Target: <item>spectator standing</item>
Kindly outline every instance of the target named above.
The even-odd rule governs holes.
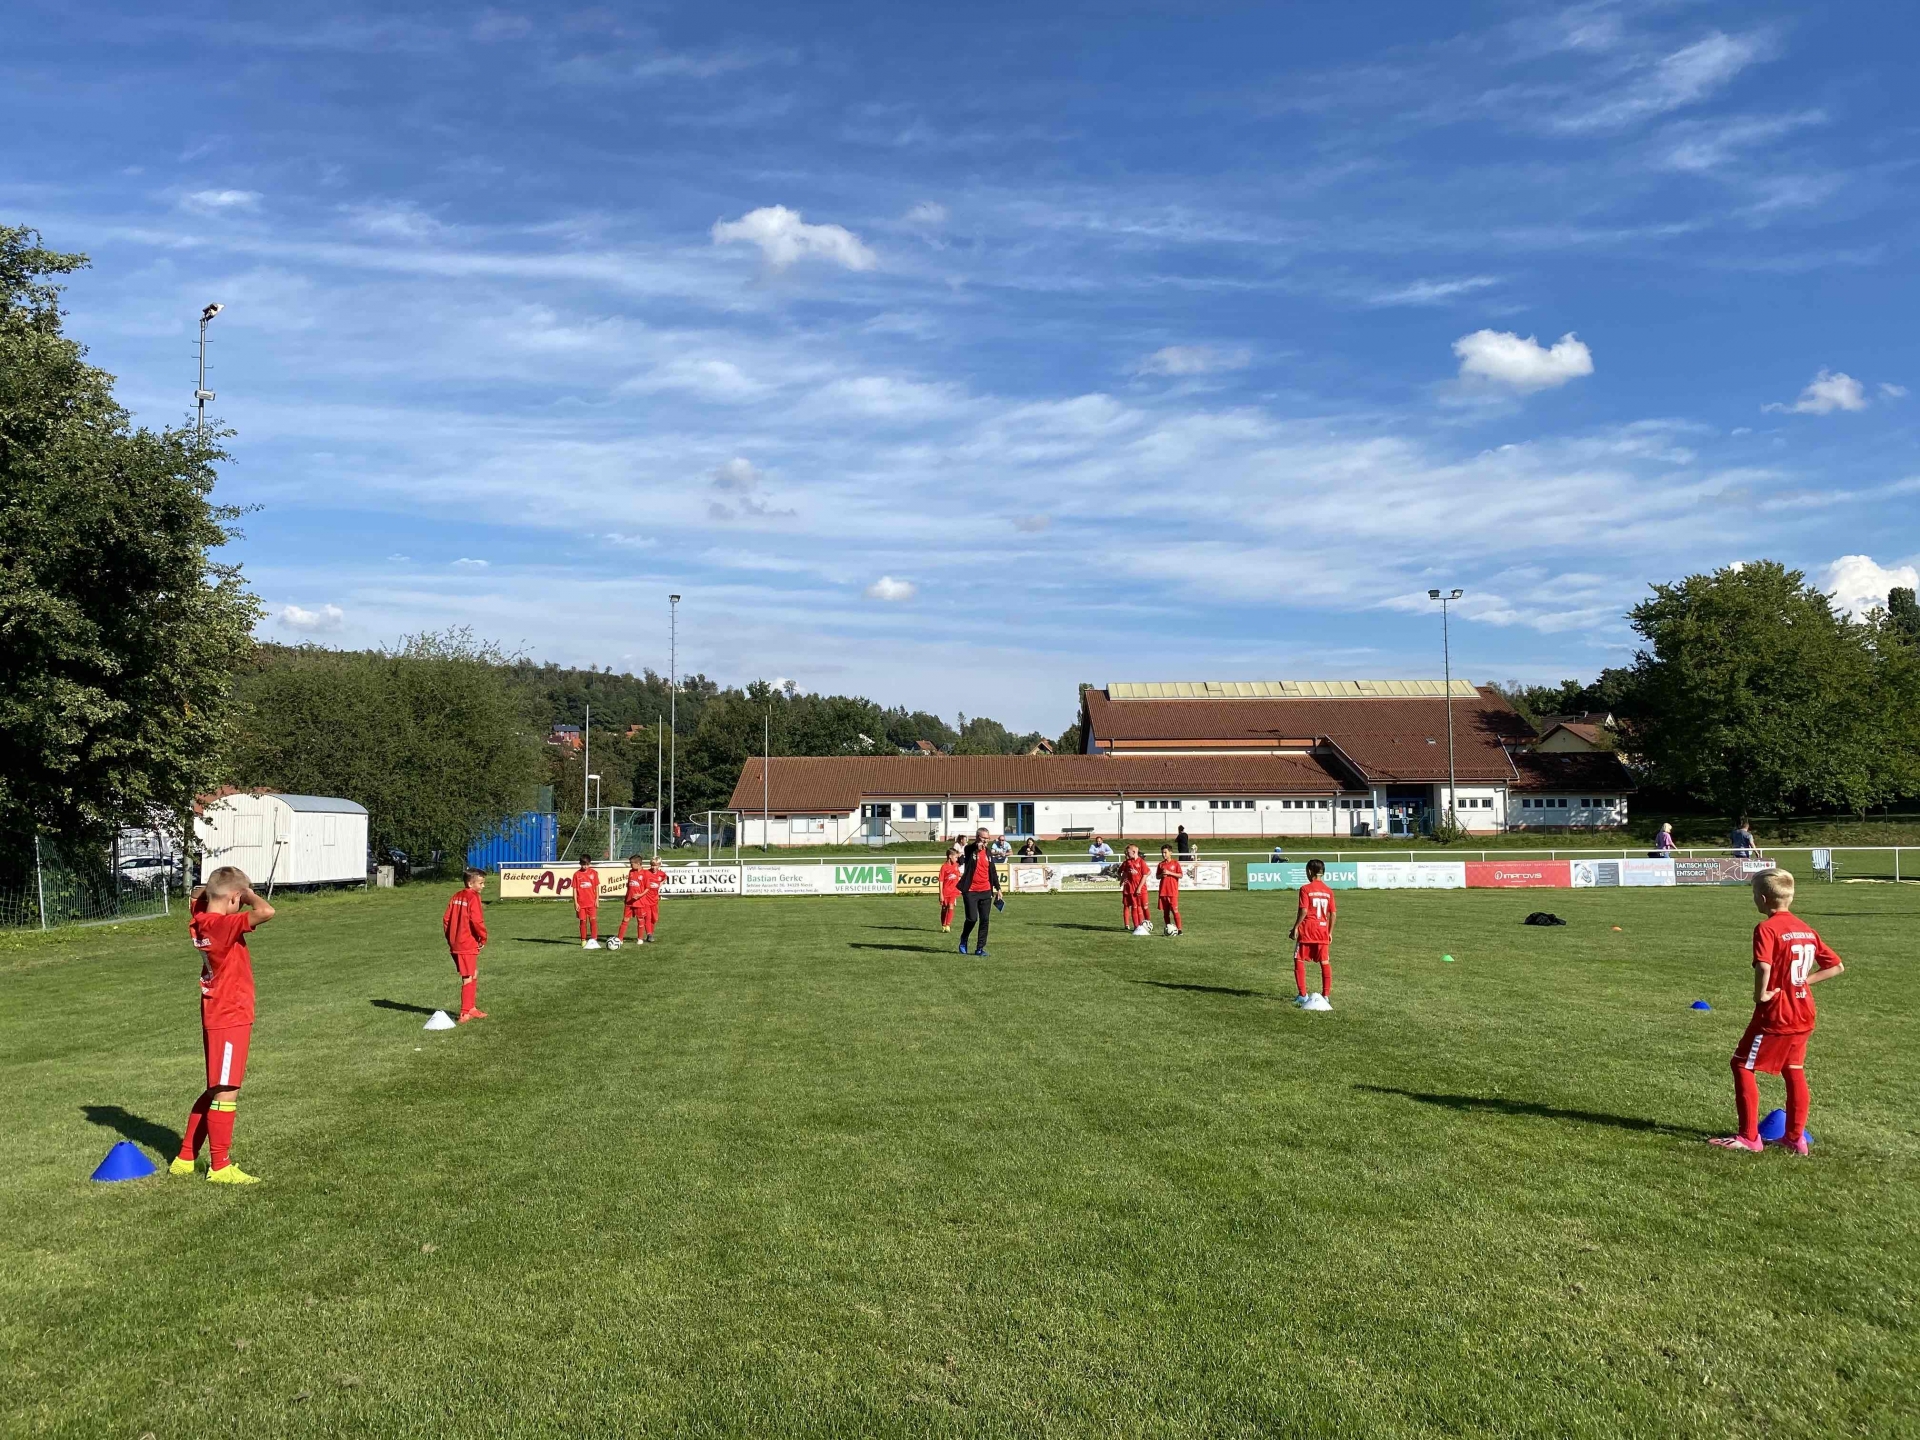
[[[1175,839],[1174,846],[1180,861],[1191,861],[1194,855],[1193,842],[1183,824],[1178,827]]]
[[[1671,822],[1662,825],[1654,840],[1653,858],[1671,858],[1675,847]]]
[[[1756,848],[1756,842],[1751,832],[1749,819],[1742,816],[1729,836],[1729,845],[1735,858],[1751,858]]]

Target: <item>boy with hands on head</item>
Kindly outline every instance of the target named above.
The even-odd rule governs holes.
[[[195,1174],[198,1149],[207,1144],[210,1156],[209,1182],[226,1184],[258,1184],[258,1178],[244,1173],[230,1157],[238,1094],[244,1079],[255,1006],[255,991],[246,935],[274,917],[274,908],[254,892],[245,873],[231,866],[214,869],[193,904],[188,931],[202,958],[200,993],[207,1086],[191,1108],[179,1153],[170,1166],[170,1175]]]
[[[1752,881],[1754,904],[1764,917],[1753,931],[1754,1014],[1731,1059],[1738,1129],[1735,1135],[1711,1138],[1709,1144],[1757,1154],[1764,1148],[1758,1132],[1758,1072],[1781,1074],[1786,1088],[1786,1126],[1781,1145],[1801,1157],[1809,1153],[1804,1130],[1811,1098],[1803,1069],[1807,1044],[1817,1019],[1810,987],[1843,973],[1843,962],[1810,926],[1790,913],[1796,884],[1791,873],[1775,868],[1757,873]]]

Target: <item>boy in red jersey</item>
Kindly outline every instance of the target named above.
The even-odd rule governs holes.
[[[939,887],[940,923],[943,933],[951,933],[955,909],[959,899],[961,870],[960,862],[961,848],[957,845],[951,845],[944,862],[939,869],[938,881]]]
[[[598,932],[597,912],[600,880],[598,870],[591,858],[582,857],[572,877],[572,890],[578,925],[583,949],[596,950],[601,948]]]
[[[170,1167],[171,1175],[195,1174],[198,1151],[204,1142],[210,1149],[209,1181],[226,1184],[258,1183],[231,1161],[230,1150],[239,1091],[243,1082],[255,1009],[255,991],[246,934],[274,917],[274,908],[253,892],[247,876],[235,867],[217,868],[191,907],[190,934],[201,955],[201,1012],[207,1086],[190,1111],[179,1154]]]
[[[1125,849],[1124,856],[1117,867],[1120,884],[1123,910],[1123,926],[1136,936],[1150,934],[1149,912],[1146,897],[1149,866],[1141,855],[1137,844],[1128,844]]]
[[[655,943],[657,926],[659,921],[661,897],[668,882],[668,873],[659,857],[655,854],[651,859],[645,875],[646,884],[641,915],[644,933],[641,943]]]
[[[1809,1152],[1804,1133],[1810,1098],[1804,1071],[1805,1048],[1817,1021],[1811,986],[1843,973],[1844,965],[1811,927],[1790,913],[1796,883],[1790,873],[1776,868],[1757,873],[1752,881],[1755,905],[1765,917],[1753,931],[1754,1014],[1732,1057],[1738,1134],[1710,1139],[1712,1145],[1758,1153],[1763,1147],[1758,1132],[1758,1072],[1781,1074],[1786,1087],[1786,1129],[1781,1143],[1791,1152],[1804,1156]]]
[[[607,942],[609,949],[620,949],[624,942],[628,923],[632,920],[636,933],[636,943],[645,943],[647,928],[643,919],[648,881],[646,863],[639,854],[629,856],[629,869],[626,877],[622,915],[616,936]]]
[[[458,1024],[488,1017],[476,1005],[478,956],[488,939],[482,907],[485,871],[468,866],[464,872],[462,888],[452,896],[443,914],[443,928],[456,971],[462,981]]]
[[[1287,934],[1296,944],[1294,971],[1299,1007],[1315,1011],[1330,1011],[1330,988],[1331,978],[1330,945],[1337,914],[1337,906],[1333,892],[1321,879],[1325,869],[1324,862],[1316,858],[1307,861],[1307,883],[1299,890],[1296,920]],[[1321,988],[1317,997],[1308,993],[1306,965],[1310,960],[1319,963]]]
[[[1168,936],[1178,936],[1182,929],[1178,905],[1180,882],[1184,873],[1181,863],[1175,858],[1172,844],[1162,844],[1161,858],[1155,870],[1164,933]]]

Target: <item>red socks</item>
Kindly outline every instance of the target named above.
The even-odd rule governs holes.
[[[1323,960],[1319,962],[1321,977],[1321,993],[1324,998],[1330,1000],[1331,972],[1331,966],[1329,961]]]
[[[1738,1133],[1741,1138],[1750,1142],[1758,1143],[1758,1088],[1755,1074],[1736,1062],[1733,1067]],[[1804,1095],[1804,1076],[1800,1084]]]
[[[209,1093],[204,1091],[191,1108],[178,1157],[185,1160],[195,1160],[206,1139],[208,1127],[207,1116],[209,1101]]]
[[[213,1170],[225,1168],[230,1162],[230,1150],[237,1108],[236,1103],[230,1100],[212,1102],[208,1107],[206,1119],[210,1150],[210,1165]]]
[[[1803,1068],[1789,1067],[1782,1072],[1786,1090],[1786,1126],[1784,1138],[1787,1144],[1791,1144],[1803,1136],[1810,1103],[1810,1093]]]
[[[580,938],[584,941],[589,938],[598,939],[597,914],[589,912],[577,912]]]
[[[466,1013],[476,1008],[477,978],[463,978],[461,986],[461,1013]]]
[[[1303,959],[1296,957],[1294,964],[1294,973],[1297,992],[1303,999],[1307,995],[1306,963]]]

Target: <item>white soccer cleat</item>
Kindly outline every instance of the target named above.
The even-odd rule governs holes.
[[[620,937],[616,936],[609,939],[606,943],[606,949],[615,950],[622,948],[624,942]]]
[[[600,941],[596,939],[587,939],[582,945],[583,950],[597,950],[602,948]]]

